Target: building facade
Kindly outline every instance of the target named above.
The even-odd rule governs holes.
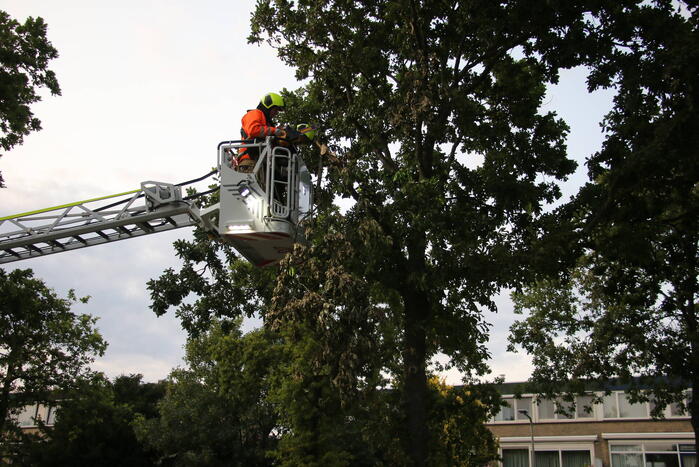
[[[19,427],[26,431],[35,431],[38,427],[37,420],[42,420],[46,426],[51,426],[55,423],[56,408],[40,404],[31,404],[23,407],[21,411],[11,416],[12,419],[16,421]]]
[[[697,467],[694,432],[688,415],[677,405],[665,407],[663,420],[651,418],[652,403],[631,403],[623,389],[618,389],[607,395],[599,394],[604,400],[600,403],[592,404],[593,394],[576,398],[574,405],[559,400],[539,399],[532,395],[524,394],[517,398],[506,393],[516,385],[503,385],[503,398],[507,404],[489,424],[489,428],[499,440],[502,467],[528,467],[531,462],[532,444],[535,455],[534,466],[542,467]]]

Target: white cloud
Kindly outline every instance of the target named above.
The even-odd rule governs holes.
[[[182,364],[181,360],[171,359],[156,358],[138,353],[126,353],[116,357],[100,359],[93,364],[93,370],[104,372],[110,379],[121,375],[138,374],[142,374],[145,382],[154,382],[165,378],[173,368]]]

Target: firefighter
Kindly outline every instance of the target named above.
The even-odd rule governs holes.
[[[274,121],[279,113],[284,110],[285,106],[283,97],[275,93],[268,93],[262,97],[256,109],[248,110],[242,119],[241,136],[244,139],[263,140],[268,136],[275,136],[279,138],[286,138],[286,130],[274,126]],[[248,173],[252,171],[259,156],[259,150],[256,148],[244,148],[240,150],[237,160],[239,171]]]

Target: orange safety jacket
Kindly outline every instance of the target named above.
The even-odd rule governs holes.
[[[245,114],[242,119],[241,136],[245,139],[252,139],[263,138],[274,135],[278,127],[269,126],[264,112],[259,109],[252,109]],[[242,148],[239,153],[238,161],[251,158],[250,154],[247,150],[247,148]]]

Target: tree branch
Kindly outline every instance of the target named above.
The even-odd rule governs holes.
[[[463,135],[458,135],[457,138],[456,142],[454,142],[450,151],[450,153],[448,157],[448,164],[450,167],[453,163],[455,159],[456,152],[463,139]]]

